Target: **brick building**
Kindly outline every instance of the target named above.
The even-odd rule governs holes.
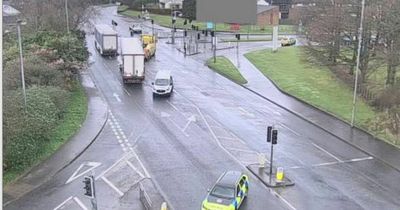
[[[278,25],[279,23],[279,7],[275,6],[257,5],[257,25],[262,29],[269,25]]]

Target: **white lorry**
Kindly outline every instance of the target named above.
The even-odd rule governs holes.
[[[122,75],[123,83],[140,83],[144,80],[145,76],[145,70],[144,63],[145,55],[140,40],[137,38],[121,38],[120,42],[121,44],[121,50],[119,58],[118,57],[119,63],[119,67]]]
[[[101,55],[116,55],[118,51],[118,33],[109,26],[104,24],[100,24],[95,26],[95,45],[96,49],[100,52]]]

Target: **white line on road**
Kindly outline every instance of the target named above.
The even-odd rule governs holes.
[[[121,102],[121,99],[120,99],[118,94],[114,93],[113,94],[114,98],[115,97],[118,102]]]
[[[139,158],[137,154],[135,153],[132,154],[136,157],[136,158],[144,171],[145,174],[147,178],[151,178],[151,177],[148,171],[147,170],[144,166],[142,162]]]
[[[128,159],[126,162],[128,165],[129,166],[137,173],[143,178],[146,177],[131,163]]]
[[[279,123],[281,126],[287,129],[293,133],[298,136],[302,136],[300,134],[290,128],[284,124],[283,123]]]
[[[346,162],[356,162],[366,160],[370,160],[374,158],[370,156],[369,157],[359,158],[355,158],[348,161],[343,161]]]
[[[101,177],[103,176],[114,167],[119,163],[125,159],[129,156],[132,155],[132,152],[130,152],[123,155],[123,156],[112,165],[104,171],[98,175],[95,179],[96,180],[97,180]]]
[[[131,95],[128,90],[127,91],[124,87],[123,89],[124,91],[128,96],[132,96]]]
[[[78,199],[80,198],[75,197],[73,198],[76,203],[84,210],[88,210],[88,208]]]
[[[259,154],[258,153],[254,151],[241,149],[235,148],[226,148],[229,150],[237,151],[247,153]]]
[[[113,189],[121,196],[122,196],[125,194],[122,192],[113,184],[106,178],[103,176],[100,178]]]
[[[177,111],[179,111],[179,109],[172,103],[168,100],[167,101],[167,102],[171,107]]]
[[[312,145],[324,152],[336,160],[340,162],[341,162],[343,161],[331,153],[321,147],[314,143],[312,143]]]
[[[55,206],[54,210],[58,210],[59,209],[64,205],[70,200],[74,197],[71,196],[68,198],[56,207]]]

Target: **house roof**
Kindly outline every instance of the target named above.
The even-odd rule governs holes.
[[[257,5],[257,14],[263,13],[263,12],[274,9],[275,8],[277,8],[277,6],[271,6],[261,5]]]

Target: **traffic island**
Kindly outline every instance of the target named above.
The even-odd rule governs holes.
[[[284,175],[283,171],[278,170],[277,174],[277,170],[273,168],[271,176],[270,177],[269,167],[262,167],[261,168],[259,164],[251,164],[247,166],[246,166],[250,171],[252,173],[268,187],[273,188],[292,186],[295,184],[292,180],[285,176]]]

